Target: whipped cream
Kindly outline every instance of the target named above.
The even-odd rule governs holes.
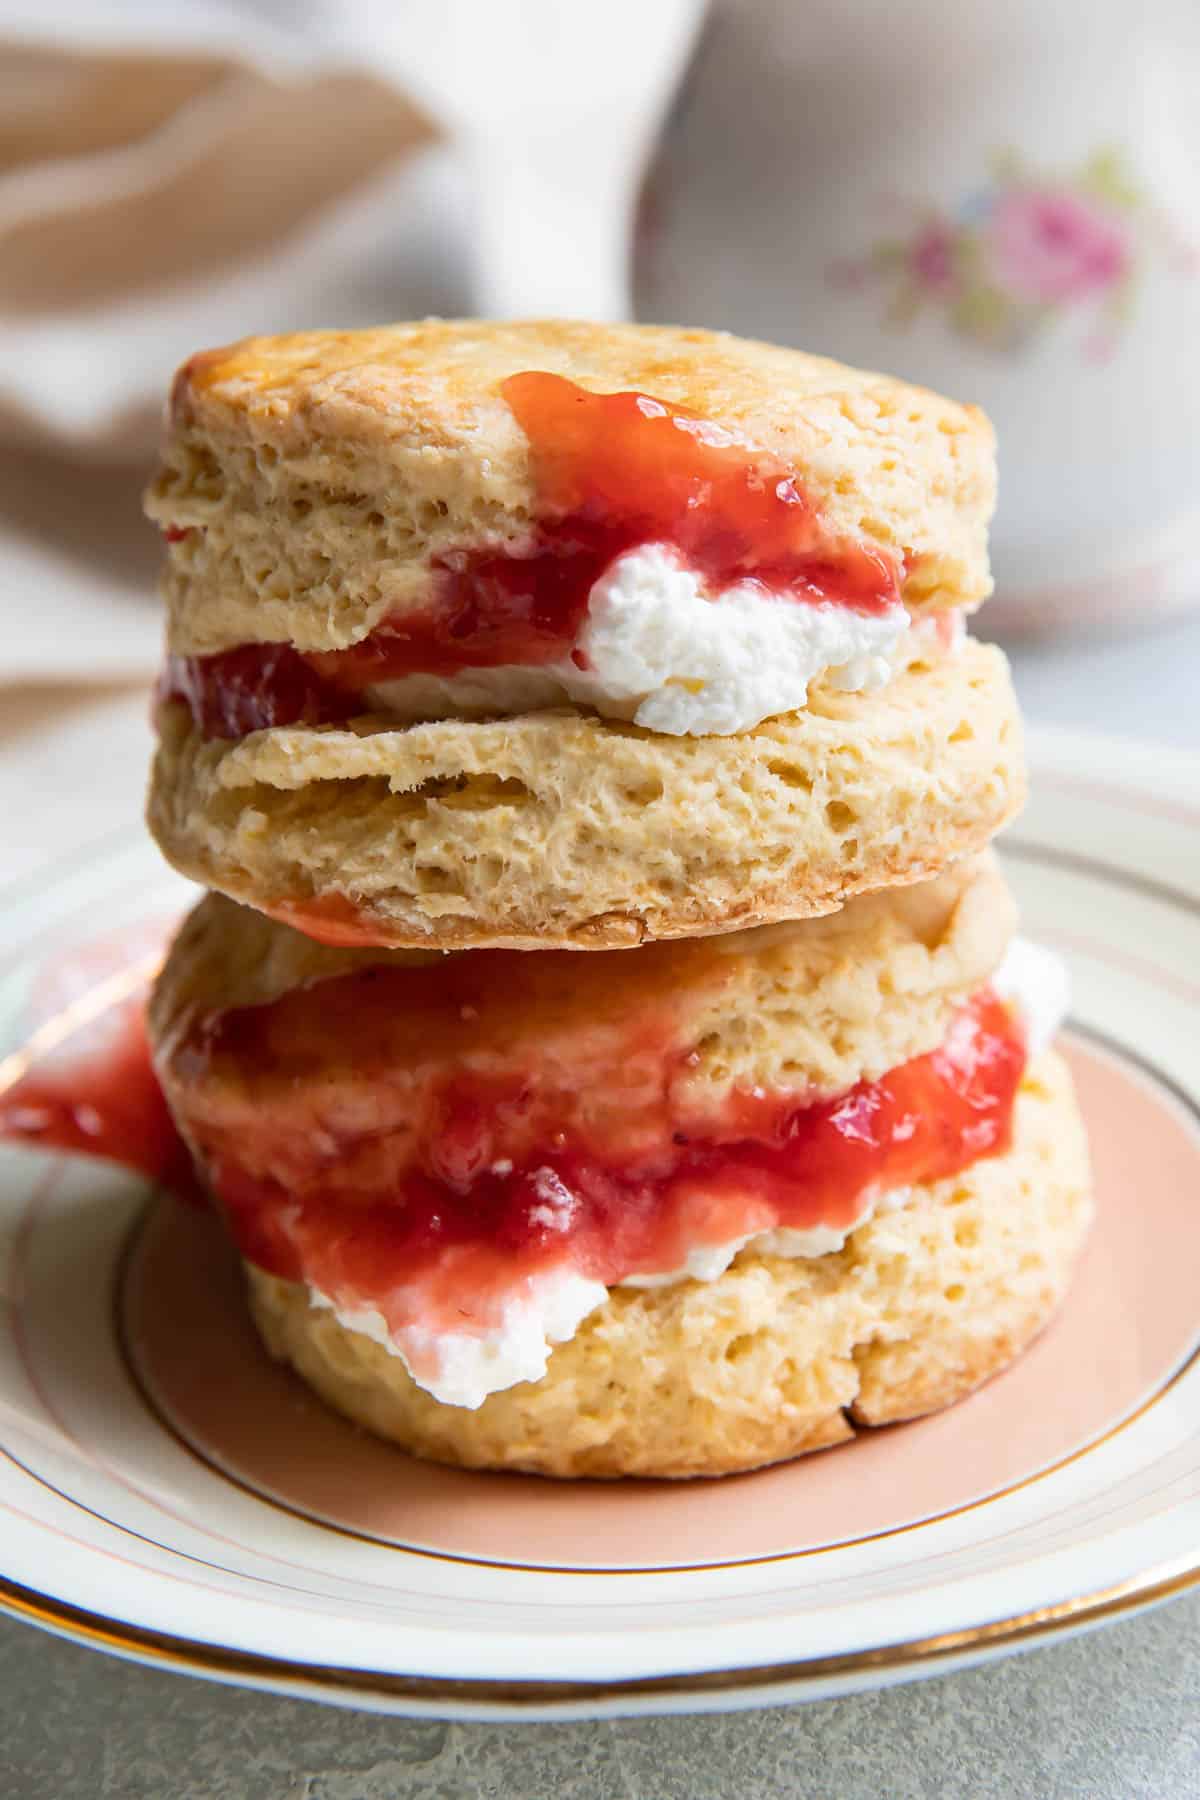
[[[569,1341],[587,1316],[607,1300],[609,1288],[564,1266],[524,1278],[504,1304],[498,1323],[478,1334],[410,1324],[392,1332],[376,1307],[342,1307],[315,1286],[308,1289],[312,1306],[333,1311],[341,1326],[367,1336],[401,1360],[413,1380],[443,1403],[475,1410],[489,1394],[544,1376],[553,1345]],[[661,1273],[630,1275],[617,1285],[649,1289],[670,1286],[688,1280],[713,1281],[724,1273],[744,1248],[782,1257],[815,1257],[839,1250],[850,1233],[878,1211],[894,1210],[907,1202],[911,1191],[905,1187],[868,1200],[859,1215],[843,1229],[820,1226],[807,1229],[776,1228],[693,1249],[679,1268]]]
[[[448,678],[418,674],[374,685],[366,693],[371,706],[408,720],[485,713],[511,714],[572,701],[668,735],[730,735],[806,705],[809,685],[820,675],[847,692],[883,687],[913,647],[907,642],[911,616],[900,602],[870,615],[833,602],[805,602],[747,580],[710,597],[699,576],[669,545],[650,543],[618,556],[591,588],[587,616],[571,657],[546,665],[470,670]]]
[[[309,1288],[312,1305],[333,1310],[342,1326],[364,1334],[401,1359],[413,1379],[442,1403],[476,1409],[489,1394],[544,1376],[552,1346],[571,1340],[585,1318],[608,1298],[606,1286],[563,1265],[523,1278],[503,1304],[498,1322],[479,1334],[412,1324],[391,1333],[380,1311],[371,1307],[343,1308],[317,1288]],[[652,1290],[691,1280],[708,1282],[720,1278],[744,1249],[772,1256],[810,1258],[836,1253],[851,1233],[878,1214],[899,1210],[910,1201],[912,1189],[904,1188],[864,1194],[860,1211],[844,1227],[774,1228],[692,1248],[679,1268],[659,1272],[628,1274],[617,1285]],[[992,978],[993,989],[1018,1011],[1024,1023],[1030,1057],[1047,1047],[1065,1017],[1070,992],[1066,968],[1057,954],[1017,936]],[[573,1204],[573,1196],[550,1170],[540,1194],[550,1224]]]
[[[319,1289],[309,1286],[310,1301],[314,1307],[332,1310],[341,1326],[369,1337],[402,1361],[412,1379],[442,1403],[476,1410],[489,1394],[544,1376],[552,1346],[570,1340],[585,1317],[608,1298],[605,1285],[564,1266],[525,1277],[504,1303],[498,1323],[482,1333],[448,1330],[414,1324],[392,1332],[378,1309],[370,1307],[342,1308]]]
[[[648,1289],[665,1287],[687,1280],[711,1281],[723,1274],[743,1250],[787,1258],[814,1258],[840,1251],[850,1234],[879,1212],[895,1211],[907,1204],[912,1190],[906,1187],[864,1197],[859,1213],[842,1228],[821,1225],[808,1228],[779,1227],[740,1236],[722,1243],[693,1249],[678,1268],[663,1273],[626,1275],[618,1285]]]
[[[1070,985],[1067,967],[1057,954],[1019,935],[1013,938],[991,982],[994,991],[1018,1012],[1024,1024],[1028,1054],[1032,1057],[1047,1048],[1063,1023],[1069,1007]]]

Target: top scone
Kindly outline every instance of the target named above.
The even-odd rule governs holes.
[[[1015,706],[999,654],[963,641],[961,618],[990,591],[985,538],[995,490],[991,430],[981,414],[881,376],[721,334],[654,327],[437,322],[256,340],[191,358],[175,379],[163,465],[148,502],[167,539],[168,652],[150,821],[167,855],[188,873],[327,939],[376,943],[613,946],[829,911],[855,891],[923,878],[983,844],[1021,800]]]

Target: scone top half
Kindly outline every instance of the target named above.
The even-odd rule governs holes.
[[[175,381],[162,466],[148,504],[168,543],[169,692],[190,706],[204,736],[228,738],[273,725],[341,723],[361,715],[403,720],[512,715],[563,703],[674,735],[735,733],[804,705],[813,682],[853,691],[878,687],[895,670],[954,641],[953,621],[990,592],[985,533],[994,502],[994,442],[984,415],[914,387],[801,353],[698,330],[560,322],[426,322],[373,330],[258,338],[191,358]]]

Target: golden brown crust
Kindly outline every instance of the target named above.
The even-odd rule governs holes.
[[[246,642],[288,641],[307,651],[342,648],[366,635],[384,616],[418,604],[426,593],[431,558],[468,545],[519,546],[527,542],[534,502],[528,443],[498,389],[507,376],[529,369],[557,372],[596,392],[637,388],[731,427],[791,463],[832,530],[905,559],[903,598],[912,609],[978,604],[991,590],[985,536],[994,501],[994,446],[984,415],[907,384],[790,350],[701,330],[559,321],[502,323],[433,321],[374,329],[256,338],[191,358],[176,377],[162,468],[146,500],[151,517],[189,532],[169,546],[165,583],[172,649],[184,654],[207,654]]]
[[[492,722],[446,721],[399,730],[363,723],[358,729],[279,728],[234,743],[200,740],[182,706],[165,706],[149,804],[149,825],[168,860],[188,876],[264,910],[350,903],[379,943],[448,949],[496,945],[606,949],[829,912],[856,893],[927,879],[982,848],[1025,798],[1019,720],[1003,656],[970,641],[959,656],[912,666],[875,695],[816,693],[805,710],[724,738],[670,738],[584,714],[549,712]]]
[[[333,1117],[339,1104],[354,1116],[364,1081],[372,1082],[377,1133],[385,1129],[385,1085],[418,1068],[428,1081],[452,1079],[464,1069],[506,1071],[546,1054],[567,1067],[595,1067],[595,1039],[615,1023],[625,1044],[668,1017],[673,1091],[682,1108],[702,1104],[708,1090],[768,1088],[826,1096],[871,1079],[941,1044],[955,1009],[990,978],[1007,945],[1016,920],[1007,887],[989,855],[929,883],[858,898],[833,915],[704,940],[646,946],[632,956],[616,951],[568,965],[563,951],[514,958],[470,952],[471,1017],[462,1019],[460,958],[408,952],[329,949],[218,895],[208,895],[185,920],[152,993],[148,1019],[159,1072],[175,1114],[187,1130],[218,1110],[227,1132],[232,1107],[250,1123],[266,1106],[287,1111],[281,1133],[289,1142]],[[422,978],[420,1025],[405,1033],[403,982],[389,987],[388,1011],[396,1016],[387,1065],[364,1071],[362,1043],[330,1041],[311,1081],[289,1074],[281,1094],[269,1071],[244,1066],[214,1072],[177,1053],[206,1021],[231,1008],[256,1006],[356,968],[421,969],[432,962],[447,978],[444,1013],[431,1017],[429,977]],[[593,1131],[606,1096],[590,1086],[579,1100]],[[407,1091],[398,1102],[401,1117],[415,1102]]]
[[[647,1291],[619,1287],[551,1357],[545,1378],[490,1395],[476,1411],[442,1405],[412,1382],[399,1359],[310,1305],[304,1289],[248,1268],[251,1310],[272,1354],[288,1361],[338,1410],[420,1456],[475,1468],[523,1469],[560,1477],[717,1475],[751,1469],[844,1439],[854,1423],[874,1425],[925,1414],[956,1402],[1010,1363],[1043,1328],[1062,1298],[1091,1218],[1090,1180],[1083,1132],[1066,1067],[1048,1052],[1031,1064],[1018,1100],[1013,1147],[1005,1156],[984,1159],[959,1176],[916,1190],[906,1208],[879,1215],[851,1235],[842,1251],[820,1258],[790,1260],[745,1252],[718,1280]]]

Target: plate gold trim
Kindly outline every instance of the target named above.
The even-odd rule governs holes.
[[[418,1703],[481,1705],[507,1710],[542,1709],[559,1705],[688,1696],[742,1690],[753,1693],[817,1683],[851,1674],[908,1667],[928,1667],[973,1653],[1030,1644],[1145,1608],[1200,1585],[1200,1557],[1166,1564],[1107,1589],[969,1628],[841,1654],[739,1668],[616,1680],[580,1681],[510,1680],[425,1676],[306,1664],[129,1625],[40,1594],[0,1577],[0,1610],[97,1649],[212,1679],[236,1680],[267,1688],[314,1689],[313,1697],[350,1704],[361,1695]]]
[[[685,1575],[802,1561],[912,1534],[989,1506],[1046,1479],[1095,1452],[1147,1415],[1200,1362],[1200,1334],[1194,1337],[1187,1352],[1151,1392],[1097,1436],[1091,1437],[1057,1460],[960,1505],[855,1537],[751,1556],[725,1558],[714,1561],[636,1566],[587,1566],[545,1563],[526,1563],[436,1549],[366,1532],[296,1505],[239,1474],[186,1434],[156,1392],[129,1339],[126,1293],[147,1226],[156,1207],[173,1203],[169,1194],[150,1201],[133,1222],[118,1253],[113,1280],[113,1331],[120,1361],[132,1389],[152,1422],[184,1453],[209,1474],[284,1516],[377,1548],[432,1561],[525,1574],[597,1578],[645,1578],[664,1575]],[[1070,1021],[1067,1029],[1107,1054],[1132,1065],[1157,1083],[1200,1122],[1200,1105],[1152,1064],[1091,1027]],[[853,1452],[850,1444],[833,1447]],[[44,1479],[21,1464],[36,1480]]]

